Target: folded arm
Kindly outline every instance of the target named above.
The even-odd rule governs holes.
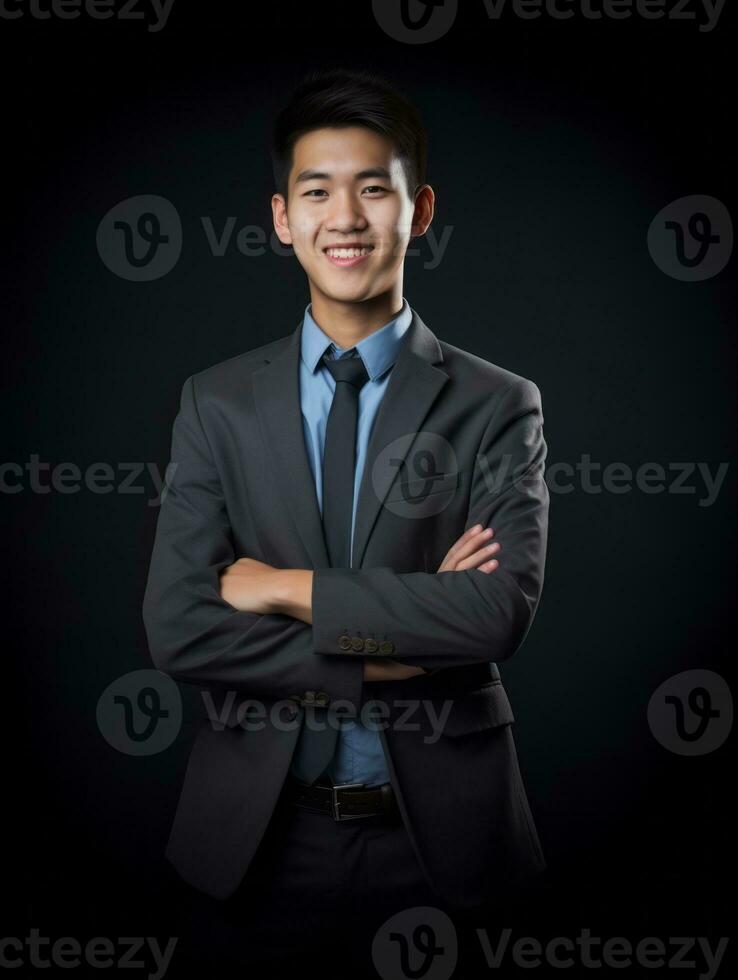
[[[516,382],[502,393],[481,441],[473,471],[467,525],[493,526],[504,556],[500,566],[492,576],[476,568],[464,571],[395,573],[390,567],[358,569],[324,568],[313,571],[312,604],[314,652],[319,655],[333,654],[337,660],[350,661],[358,656],[341,636],[373,636],[395,660],[431,670],[475,662],[504,661],[520,647],[533,621],[543,583],[546,548],[549,496],[544,477],[546,450],[540,394],[536,385],[526,380]]]
[[[238,611],[220,596],[220,572],[236,559],[219,475],[197,409],[193,378],[188,378],[182,389],[180,409],[173,425],[170,474],[161,505],[143,605],[143,618],[154,666],[180,681],[206,685],[223,685],[259,697],[279,699],[312,690],[326,692],[332,700],[344,698],[357,706],[361,700],[362,662],[315,655],[311,627],[287,615]]]

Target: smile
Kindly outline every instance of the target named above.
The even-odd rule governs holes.
[[[328,248],[323,250],[327,258],[335,265],[342,267],[353,267],[364,261],[373,250],[373,246],[364,246],[366,247],[334,248]]]

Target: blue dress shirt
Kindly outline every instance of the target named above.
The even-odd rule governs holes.
[[[318,503],[322,515],[322,463],[327,422],[335,388],[335,380],[320,359],[327,352],[329,357],[341,357],[347,350],[336,346],[314,320],[311,302],[305,309],[301,335],[300,395],[305,445],[315,484]],[[359,490],[366,457],[366,452],[375,417],[412,318],[412,312],[407,300],[403,298],[403,308],[398,316],[356,344],[355,348],[362,359],[369,378],[359,392],[356,446],[357,452],[353,501],[351,557],[353,561],[353,539]],[[390,781],[379,733],[366,727],[358,720],[342,718],[335,754],[325,772],[335,783],[361,783],[371,786]]]

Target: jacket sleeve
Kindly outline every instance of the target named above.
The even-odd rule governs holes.
[[[170,465],[158,520],[143,605],[143,619],[154,666],[178,681],[220,685],[258,697],[280,700],[309,690],[326,692],[331,700],[343,697],[358,706],[363,682],[363,664],[314,654],[311,626],[286,615],[256,614],[237,610],[220,597],[219,573],[235,561],[232,534],[219,475],[197,408],[193,376],[184,383],[179,412],[173,424]]]
[[[349,641],[355,636],[376,638],[379,655],[430,670],[477,662],[504,661],[521,646],[533,621],[543,583],[546,550],[549,495],[544,476],[546,450],[540,392],[534,383],[524,379],[515,382],[498,397],[474,462],[466,529],[477,524],[495,529],[493,541],[500,541],[499,565],[491,574],[472,569],[466,571],[397,573],[387,566],[363,569],[324,568],[314,570],[312,597],[314,653],[340,654],[342,660],[368,656],[367,651],[354,652]],[[463,532],[461,528],[446,545],[446,552]]]

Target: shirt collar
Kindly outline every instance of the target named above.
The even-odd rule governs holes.
[[[399,353],[405,334],[412,320],[412,311],[407,301],[403,296],[403,307],[400,313],[381,328],[373,332],[355,345],[357,351],[363,362],[370,380],[375,380],[385,373],[394,363]],[[318,325],[312,316],[312,302],[305,309],[301,335],[301,358],[310,371],[314,373],[327,347],[331,347],[331,355],[335,351],[342,352],[344,348],[338,348]]]

